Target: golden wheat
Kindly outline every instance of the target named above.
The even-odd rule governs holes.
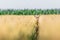
[[[41,15],[39,19],[39,28],[40,26],[39,31],[39,40],[60,40],[60,15]]]
[[[0,40],[4,39],[7,40],[31,40],[29,39],[33,32],[34,32],[34,29],[35,25],[34,27],[36,19],[35,20],[34,16],[23,16],[19,15],[21,16],[15,15],[1,15],[0,18]]]

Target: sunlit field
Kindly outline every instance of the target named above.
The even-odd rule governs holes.
[[[24,16],[20,15],[21,16],[17,15],[0,15],[0,40],[35,40],[35,38],[36,32],[35,34],[36,30],[36,24],[37,20],[36,20],[35,16],[31,15],[26,15],[28,16],[22,15]],[[37,35],[38,39],[39,40],[60,40],[60,15],[40,15],[39,19],[38,23],[39,21],[38,25],[39,23],[39,29],[38,27],[39,31],[38,29],[39,33],[38,31],[38,37]]]
[[[40,26],[39,31],[39,40],[60,40],[60,15],[41,15],[39,19],[39,28]]]
[[[2,10],[0,8],[0,40],[60,40],[60,9],[43,9],[45,10],[39,9],[24,9],[22,10],[18,9],[14,9],[16,10],[12,9]]]
[[[35,23],[36,19],[35,20],[34,16],[30,15],[32,16],[24,16],[12,15],[1,15],[0,18],[0,40],[33,40],[34,38],[35,27]]]

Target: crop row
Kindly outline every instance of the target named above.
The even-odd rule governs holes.
[[[41,14],[45,15],[48,14],[46,15],[51,14],[60,14],[60,9],[43,9],[45,10],[39,9],[5,9],[1,10],[0,8],[0,15],[7,15],[5,14],[10,15],[40,15]]]

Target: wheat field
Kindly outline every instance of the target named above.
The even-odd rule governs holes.
[[[21,16],[15,15],[1,15],[0,18],[0,40],[32,40],[33,35],[32,37],[33,33],[34,35],[35,28],[34,30],[35,26],[34,27],[35,24],[36,18],[35,20],[34,16],[30,15],[32,16],[23,16],[19,15]]]
[[[39,18],[39,40],[60,40],[60,15],[41,15]]]
[[[0,18],[0,40],[35,40],[35,38],[34,38],[36,34],[35,35],[36,27],[37,23],[36,25],[37,19],[34,17],[36,16],[30,15],[25,16],[27,15],[25,15],[21,16],[23,15],[18,16],[20,15],[1,15]],[[38,27],[39,30],[38,31],[38,37],[37,35],[38,39],[39,40],[60,40],[60,15],[40,15],[38,22],[39,29]]]

